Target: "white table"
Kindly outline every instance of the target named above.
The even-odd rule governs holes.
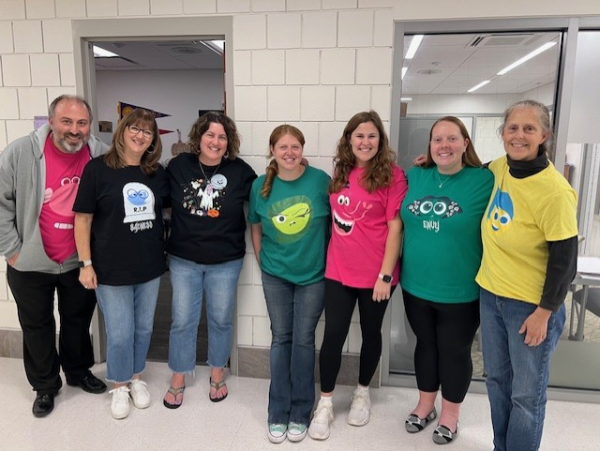
[[[584,338],[584,326],[589,290],[589,286],[600,286],[600,257],[578,257],[578,272],[572,284],[572,292],[574,295],[576,286],[581,285],[583,289],[582,299],[580,306],[574,299],[572,300],[571,311],[569,335],[569,340],[582,341]],[[577,317],[577,326],[574,334],[574,328],[575,317]]]

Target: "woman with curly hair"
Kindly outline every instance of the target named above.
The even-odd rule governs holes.
[[[193,153],[183,153],[172,159],[167,169],[170,183],[172,211],[171,233],[167,245],[173,294],[172,303],[172,321],[169,344],[169,367],[173,372],[170,385],[163,402],[166,408],[175,409],[182,405],[185,386],[185,376],[194,373],[196,362],[196,341],[203,301],[205,301],[208,324],[208,363],[210,367],[210,380],[209,399],[215,403],[227,398],[228,391],[225,381],[224,367],[228,363],[232,341],[235,293],[246,249],[245,240],[246,225],[243,208],[256,175],[253,169],[239,157],[240,140],[234,120],[221,113],[209,112],[199,118],[192,127],[188,138]]]
[[[325,331],[320,357],[321,396],[309,429],[309,434],[313,439],[324,440],[330,436],[330,424],[334,418],[332,397],[340,366],[342,349],[348,333],[354,309],[358,301],[362,339],[358,385],[354,393],[347,421],[350,425],[362,426],[368,423],[370,416],[369,384],[380,360],[382,344],[381,328],[387,304],[398,282],[401,223],[399,209],[407,189],[407,183],[402,169],[395,164],[395,154],[391,149],[381,119],[375,111],[357,113],[349,121],[338,144],[334,161],[335,167],[329,189],[332,214],[332,237],[328,246],[325,276]]]

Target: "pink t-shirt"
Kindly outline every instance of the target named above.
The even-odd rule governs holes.
[[[72,209],[79,186],[79,182],[85,166],[90,160],[90,152],[88,146],[73,154],[62,152],[54,144],[50,134],[45,141],[44,154],[46,170],[46,181],[44,199],[39,220],[41,235],[45,250],[49,258],[58,263],[62,263],[77,251],[74,236],[74,213]]]
[[[358,182],[365,170],[357,167],[350,172],[348,185],[338,192],[329,195],[332,214],[332,234],[328,249],[325,277],[338,281],[347,286],[358,288],[373,288],[377,280],[383,259],[388,231],[387,222],[398,216],[400,207],[408,187],[406,178],[401,168],[394,165],[392,183],[369,194]],[[397,262],[393,271],[393,284],[398,283],[399,271],[399,262]]]

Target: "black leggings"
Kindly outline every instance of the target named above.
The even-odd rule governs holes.
[[[359,384],[363,386],[369,385],[380,359],[382,347],[381,327],[389,300],[378,302],[372,300],[373,289],[366,289],[347,287],[336,281],[325,279],[325,300],[324,304],[325,316],[325,331],[320,353],[320,366],[321,392],[330,393],[335,389],[335,385],[341,362],[342,349],[348,333],[357,299],[358,301],[362,339],[362,343],[360,355]],[[394,293],[395,285],[390,292]]]
[[[475,334],[479,326],[479,301],[454,304],[436,303],[419,298],[403,290],[404,303],[407,317],[412,329],[417,337],[417,342],[414,355],[415,370],[418,389],[425,392],[437,392],[441,385],[443,398],[454,403],[461,403],[464,399],[471,381],[472,369],[471,348]]]

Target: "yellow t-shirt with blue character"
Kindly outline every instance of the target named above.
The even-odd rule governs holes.
[[[536,304],[540,302],[546,277],[546,272],[549,253],[547,242],[564,240],[576,236],[578,232],[576,219],[577,195],[571,186],[552,164],[538,173],[522,179],[515,178],[510,175],[506,157],[502,157],[492,162],[489,167],[495,177],[493,192],[482,221],[483,258],[476,280],[481,287],[497,295]]]

